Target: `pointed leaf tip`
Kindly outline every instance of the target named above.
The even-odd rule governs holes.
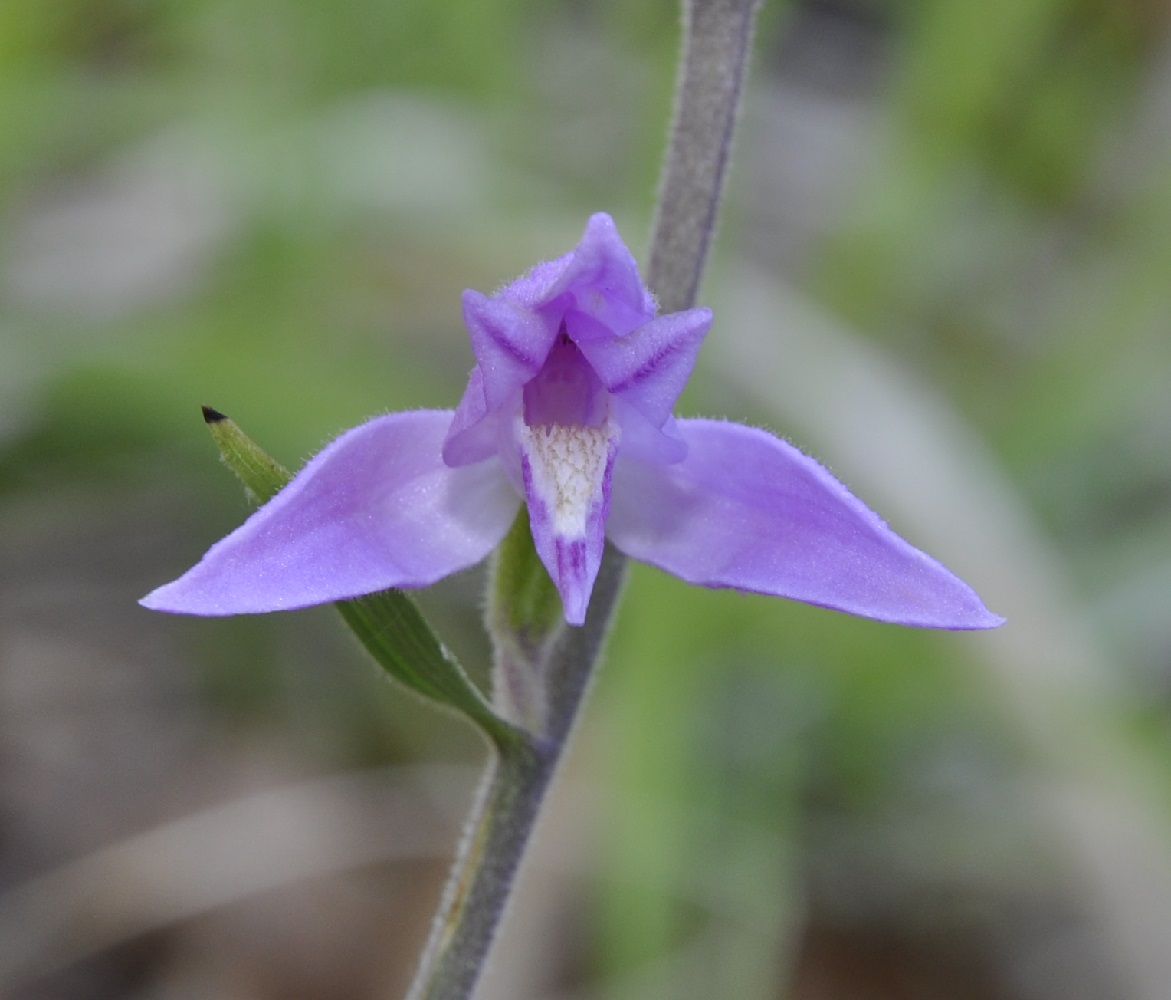
[[[223,461],[240,480],[251,497],[263,503],[275,496],[292,478],[288,470],[274,460],[249,438],[234,421],[213,408],[204,406],[203,411],[206,424]]]
[[[522,733],[497,714],[447,650],[410,597],[399,590],[389,589],[334,603],[342,617],[377,663],[392,677],[417,693],[457,710],[477,725],[499,749],[523,740]],[[241,481],[252,498],[263,503],[273,498],[291,479],[290,473],[255,443],[230,418],[211,407],[202,406],[204,418],[224,462]],[[145,607],[160,610],[175,610],[167,598],[159,599],[157,590],[140,601]],[[438,427],[445,427],[452,414],[448,412],[431,416]],[[443,430],[433,430],[431,440],[438,464],[438,445]]]

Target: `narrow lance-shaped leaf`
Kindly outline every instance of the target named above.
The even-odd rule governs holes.
[[[390,589],[335,603],[336,609],[370,654],[393,678],[421,695],[455,709],[476,723],[498,747],[509,746],[519,738],[516,730],[496,714],[443,645],[413,600],[402,590]],[[252,500],[262,504],[272,498],[292,479],[292,474],[247,436],[236,423],[218,411],[204,405],[203,415],[225,465],[239,478]]]

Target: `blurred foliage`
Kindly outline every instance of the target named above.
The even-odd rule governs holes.
[[[327,612],[215,622],[185,622],[138,612],[134,599],[185,567],[247,512],[206,438],[198,404],[222,408],[292,466],[341,429],[381,410],[454,405],[470,364],[457,298],[464,287],[490,288],[571,245],[590,210],[611,210],[636,249],[649,219],[674,70],[678,15],[672,3],[374,0],[6,0],[0,7],[0,469],[0,672],[21,676],[20,636],[58,633],[94,655],[61,659],[66,677],[97,675],[109,653],[140,665],[137,684],[182,686],[184,736],[133,795],[113,763],[70,785],[68,759],[45,788],[45,815],[24,815],[14,794],[5,868],[12,880],[161,818],[198,747],[270,740],[308,773],[389,762],[477,758],[473,736],[380,682]],[[1128,699],[1101,707],[1147,755],[1152,800],[1163,802],[1171,679],[1171,394],[1171,133],[1167,11],[1144,0],[811,0],[770,10],[712,285],[749,253],[942,394],[995,450],[1082,618],[1105,648]],[[1070,996],[1060,975],[1026,987],[1010,972],[1023,950],[1077,921],[1076,881],[1030,798],[1033,761],[969,637],[915,633],[749,596],[704,592],[636,567],[583,738],[582,757],[605,784],[606,850],[591,891],[590,921],[563,963],[591,984],[652,971],[625,995],[776,997],[820,981],[814,931],[862,929],[971,951],[1005,997]],[[478,629],[480,576],[471,572],[422,596],[457,655],[483,676],[488,647]],[[827,155],[812,132],[768,131],[773,108],[804,110],[815,129],[850,120],[845,157]],[[727,412],[739,397],[700,376],[684,398],[687,412]],[[833,178],[831,195],[804,229],[785,220],[807,198],[801,177]],[[134,735],[175,721],[146,696],[119,725]],[[1096,938],[1066,976],[1109,965]],[[775,190],[760,177],[796,177]]]

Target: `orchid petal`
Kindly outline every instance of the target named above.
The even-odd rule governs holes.
[[[481,560],[500,542],[514,517],[520,501],[496,461],[450,469],[443,462],[439,450],[452,416],[451,411],[413,411],[376,418],[342,435],[311,460],[288,486],[233,533],[218,543],[185,576],[152,592],[140,603],[157,610],[204,615],[225,615],[291,609],[354,597],[392,587],[419,588]]]
[[[621,238],[611,217],[603,212],[591,216],[582,238],[557,281],[549,289],[544,305],[549,305],[566,295],[579,311],[597,320],[614,336],[621,336],[653,318],[657,310],[653,297],[642,283],[635,260]]]
[[[576,427],[557,425],[530,427],[517,420],[517,437],[522,459],[522,469],[531,530],[536,551],[561,595],[565,618],[572,625],[582,625],[602,556],[610,497],[610,483],[618,442],[612,426]]]
[[[679,435],[675,418],[671,415],[658,428],[640,412],[620,398],[610,397],[609,404],[615,421],[621,428],[621,456],[661,464],[681,461],[687,455],[687,445]]]
[[[448,429],[442,447],[442,459],[450,466],[466,465],[485,460],[495,453],[497,434],[493,421],[484,420],[490,414],[485,398],[482,372],[477,364],[470,373],[467,386]]]
[[[547,304],[556,293],[563,275],[572,262],[575,251],[571,251],[555,259],[540,262],[523,275],[499,289],[498,295],[526,308],[534,309]]]
[[[585,341],[580,344],[581,351],[601,379],[607,391],[636,408],[656,427],[661,427],[668,417],[694,366],[697,354],[712,321],[712,312],[704,307],[658,317],[621,337]]]
[[[943,566],[899,537],[820,465],[790,445],[762,431],[735,424],[704,420],[680,420],[677,425],[689,449],[685,460],[672,466],[626,460],[615,471],[608,533],[614,544],[628,555],[695,583],[782,596],[884,621],[924,627],[963,629],[993,628],[1004,620],[988,611],[973,591]]]
[[[521,387],[539,371],[557,336],[558,326],[531,310],[500,297],[490,297],[469,289],[463,293],[463,315],[482,377],[484,399],[488,408],[492,409]]]

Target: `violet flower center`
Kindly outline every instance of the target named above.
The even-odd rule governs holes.
[[[530,513],[550,526],[561,547],[579,545],[591,532],[599,537],[608,510],[609,476],[620,430],[611,418],[609,395],[596,372],[563,327],[540,370],[523,388],[523,411],[515,425]]]
[[[599,378],[578,347],[568,336],[563,327],[539,372],[523,388],[524,422],[527,426],[601,427],[608,416],[607,394]]]

